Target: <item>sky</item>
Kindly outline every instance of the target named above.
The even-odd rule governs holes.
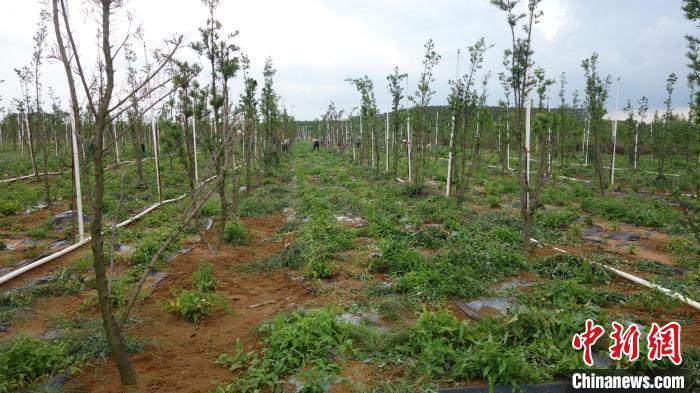
[[[322,115],[332,100],[338,108],[349,110],[360,105],[360,94],[344,79],[366,75],[373,79],[378,107],[384,112],[390,105],[386,77],[397,66],[409,75],[408,85],[411,93],[415,92],[426,41],[432,37],[442,58],[435,70],[434,95],[431,105],[445,105],[449,91],[448,81],[457,73],[457,49],[462,48],[461,71],[465,69],[467,47],[483,36],[493,47],[487,52],[483,71],[492,73],[487,93],[489,104],[496,104],[504,95],[496,75],[503,70],[503,51],[510,46],[510,32],[503,13],[487,0],[269,0],[244,1],[222,0],[215,17],[222,22],[225,32],[240,31],[234,42],[252,59],[251,75],[261,81],[265,58],[271,57],[277,70],[275,86],[284,106],[298,119],[313,119]],[[618,112],[615,112],[615,85],[606,104],[609,112],[619,113],[629,98],[634,106],[641,95],[648,97],[651,110],[663,108],[666,78],[672,71],[679,76],[673,103],[681,111],[687,107],[689,92],[686,82],[685,34],[696,33],[694,25],[683,18],[680,0],[542,0],[544,14],[533,35],[534,64],[545,69],[548,76],[558,80],[563,71],[568,79],[566,96],[569,103],[574,90],[582,91],[584,82],[581,61],[596,51],[599,56],[601,74],[621,78]],[[129,0],[121,13],[115,16],[115,42],[127,30],[126,11],[135,16],[132,26],[142,26],[147,50],[163,46],[162,40],[182,33],[188,43],[199,38],[198,27],[205,25],[207,10],[200,0]],[[30,64],[41,0],[0,0],[0,81],[0,107],[8,108],[20,94],[19,81],[13,69]],[[79,42],[81,54],[87,63],[96,55],[96,27],[94,16],[84,10],[89,2],[84,0],[69,0],[71,17]],[[51,85],[66,106],[67,84],[61,65],[49,58],[42,68],[44,91]],[[208,78],[208,66],[190,48],[184,47],[176,54],[178,58],[201,63],[204,67],[203,82]],[[238,75],[233,85],[234,96],[239,96],[242,89],[242,76]],[[118,81],[126,72],[122,62],[116,65]],[[553,105],[558,104],[558,85],[551,92]],[[49,44],[55,41],[49,34]]]

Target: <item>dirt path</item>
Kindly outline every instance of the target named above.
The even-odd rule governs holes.
[[[274,241],[273,237],[278,227],[286,220],[282,214],[276,214],[267,217],[243,220],[248,228],[254,228],[253,240],[246,246],[223,246],[218,255],[212,255],[206,247],[201,245],[190,252],[175,259],[165,270],[169,277],[140,305],[134,316],[140,321],[127,330],[130,335],[155,339],[156,344],[143,353],[133,355],[132,360],[139,376],[139,385],[126,389],[120,385],[117,371],[111,361],[96,364],[85,369],[82,374],[72,380],[70,385],[92,392],[207,392],[213,389],[212,381],[229,379],[232,375],[226,369],[215,366],[214,362],[223,351],[233,351],[235,339],[240,338],[245,347],[257,346],[259,341],[254,329],[258,324],[278,312],[295,308],[310,299],[309,292],[299,281],[293,280],[286,270],[248,273],[236,271],[234,267],[243,265],[274,254],[284,246],[284,241]],[[168,300],[172,298],[171,288],[190,288],[190,277],[200,262],[206,260],[214,265],[219,284],[219,289],[233,309],[232,315],[220,312],[197,325],[190,323],[165,309]],[[267,302],[273,302],[261,306],[253,307]]]

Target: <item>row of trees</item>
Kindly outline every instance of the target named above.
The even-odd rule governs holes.
[[[575,89],[569,100],[567,96],[567,75],[563,72],[557,80],[535,65],[532,28],[543,16],[538,0],[491,0],[504,13],[512,42],[503,54],[504,71],[497,74],[504,96],[497,107],[489,107],[487,85],[493,73],[483,69],[484,58],[492,47],[483,37],[467,48],[467,65],[463,72],[458,63],[456,77],[451,81],[447,107],[431,107],[435,82],[433,71],[441,59],[431,39],[426,43],[421,72],[418,77],[415,91],[409,95],[408,76],[396,67],[386,79],[392,105],[388,113],[380,114],[376,104],[373,81],[367,76],[347,79],[359,93],[359,107],[349,111],[339,110],[332,102],[320,121],[300,123],[298,128],[308,135],[324,140],[326,145],[377,171],[406,176],[417,194],[422,192],[426,177],[425,166],[428,159],[447,158],[446,193],[460,205],[464,202],[472,176],[483,163],[484,148],[497,151],[503,172],[519,174],[521,181],[521,216],[523,223],[523,247],[529,248],[533,214],[540,207],[539,194],[553,175],[553,167],[575,164],[592,165],[594,169],[593,185],[603,197],[614,179],[609,158],[614,153],[626,157],[628,169],[639,169],[642,155],[652,162],[658,180],[665,180],[671,159],[689,166],[698,161],[698,134],[693,122],[674,113],[673,99],[677,78],[673,73],[668,76],[663,111],[649,114],[649,99],[628,100],[623,110],[627,119],[617,122],[606,118],[613,78],[600,74],[598,54],[594,53],[580,63],[586,81],[581,94]],[[692,49],[697,53],[698,41],[689,41]],[[405,172],[399,173],[401,161],[406,163]],[[689,81],[692,90],[695,82]]]
[[[216,17],[219,0],[203,0],[209,15],[196,41],[187,44],[180,34],[165,40],[162,47],[139,59],[133,47],[141,43],[142,29],[130,27],[121,37],[115,37],[113,22],[116,15],[131,17],[120,0],[99,0],[86,5],[85,13],[95,16],[99,50],[96,61],[89,65],[82,53],[68,15],[68,0],[51,0],[42,11],[34,40],[35,46],[30,65],[16,70],[21,86],[20,94],[0,123],[0,149],[30,155],[33,176],[41,176],[37,163],[37,152],[42,153],[44,182],[47,203],[51,205],[49,174],[49,158],[54,155],[61,170],[70,163],[73,151],[80,162],[80,187],[89,206],[91,245],[99,304],[108,343],[124,384],[135,384],[136,375],[125,348],[122,329],[148,273],[165,250],[190,221],[205,201],[216,191],[221,204],[221,214],[217,221],[217,236],[210,249],[217,253],[222,241],[226,222],[237,213],[238,195],[241,189],[251,190],[266,172],[280,161],[280,141],[294,136],[293,119],[282,106],[274,85],[275,69],[271,58],[266,59],[260,91],[250,71],[250,60],[235,43],[238,32],[225,33],[222,23]],[[105,265],[103,216],[106,170],[131,155],[136,166],[138,187],[148,187],[142,168],[147,145],[155,153],[162,152],[179,161],[185,169],[190,203],[134,288],[128,304],[117,317],[109,300],[109,278]],[[41,68],[48,57],[58,60],[63,66],[69,93],[69,106],[66,112],[50,87],[51,111],[44,110]],[[179,59],[179,55],[187,46],[204,60],[205,67]],[[123,60],[125,66],[124,83],[116,83],[117,63]],[[244,91],[234,92],[231,82],[242,73],[244,81]],[[53,42],[49,42],[50,25],[53,32]],[[74,135],[76,139],[75,151],[71,140]]]

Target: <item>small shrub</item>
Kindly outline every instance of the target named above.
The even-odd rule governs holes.
[[[0,199],[0,215],[5,216],[13,215],[16,211],[22,210],[21,204],[15,200],[4,199]]]
[[[666,295],[657,289],[648,289],[632,294],[629,298],[630,302],[637,305],[650,313],[661,310],[668,310],[672,309],[681,303],[676,299]]]
[[[53,373],[68,369],[75,359],[67,354],[66,344],[58,342],[51,342],[20,333],[0,342],[0,392],[16,391],[32,383]]]
[[[674,255],[680,256],[684,256],[689,255],[693,252],[697,250],[695,242],[692,238],[683,236],[672,236],[667,245],[668,252]]]
[[[249,236],[248,232],[245,226],[242,222],[237,220],[233,220],[225,225],[224,234],[224,240],[228,243],[234,245],[244,245],[248,244],[248,240]]]
[[[306,263],[304,267],[305,276],[310,279],[318,279],[329,278],[332,276],[332,272],[331,268],[328,263],[318,258],[310,258]]]
[[[491,208],[499,208],[501,200],[500,196],[493,195],[489,195],[484,198],[484,203]]]
[[[215,291],[217,287],[217,283],[214,274],[214,268],[212,264],[208,262],[200,264],[197,270],[192,275],[192,286],[193,288],[202,292],[208,292]]]
[[[552,279],[577,279],[580,283],[589,284],[594,284],[609,283],[613,277],[612,273],[598,264],[587,260],[583,257],[569,254],[557,254],[557,255],[541,258],[532,265],[534,271],[543,276]]]
[[[535,215],[535,221],[539,224],[546,228],[553,229],[560,229],[568,227],[578,216],[578,212],[576,210],[569,208],[557,208],[543,211],[538,211]]]
[[[216,307],[228,310],[225,300],[221,295],[210,292],[203,292],[194,288],[193,290],[183,290],[178,292],[174,290],[172,293],[174,297],[170,302],[170,309],[178,313],[187,320],[196,324],[201,322],[204,317],[211,316]]]

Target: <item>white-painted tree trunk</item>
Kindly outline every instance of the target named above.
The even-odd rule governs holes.
[[[157,133],[156,126],[156,119],[155,115],[152,115],[151,126],[152,130],[152,134],[156,171],[157,189],[159,201],[162,202],[161,181],[160,177],[159,158],[159,150]]]
[[[531,119],[531,108],[532,104],[531,100],[527,99],[526,110],[525,138],[524,161],[525,159],[525,177],[526,205],[526,209],[529,213],[530,201],[530,149]]]
[[[25,120],[26,128],[28,139],[28,145],[30,154],[30,158],[32,163],[32,170],[33,175],[37,176],[37,170],[35,161],[33,147],[32,149],[33,143],[32,134],[29,126],[28,119],[28,115],[25,115]]]
[[[411,136],[410,117],[408,117],[407,120],[407,144],[408,166],[408,178],[409,182],[412,181],[412,140]]]
[[[388,173],[389,171],[389,113],[387,110],[386,116],[385,137],[385,172]]]
[[[633,161],[634,169],[638,169],[638,147],[639,127],[639,122],[636,123],[635,132],[635,136],[634,155],[634,159]]]
[[[78,221],[79,238],[81,242],[85,239],[84,225],[82,201],[81,183],[80,172],[79,153],[77,141],[77,137],[75,113],[73,111],[71,106],[71,113],[70,117],[72,133],[71,133],[73,157],[74,175],[74,179],[76,195],[76,210]]]
[[[116,123],[113,123],[113,132],[115,148],[115,152],[116,156],[117,164],[121,164],[120,163],[119,146],[117,136],[116,127]]]
[[[197,144],[196,123],[196,119],[193,115],[192,121],[193,131],[193,150],[194,164],[194,168],[195,184],[199,184],[198,175],[197,151]],[[245,142],[243,145],[243,151],[245,155]],[[244,141],[245,139],[245,133],[244,135]]]
[[[615,170],[616,152],[616,145],[617,125],[618,121],[617,120],[617,114],[619,102],[620,80],[618,77],[616,93],[615,116],[613,123],[612,132],[612,150],[611,173],[611,179],[610,184],[614,185]]]

